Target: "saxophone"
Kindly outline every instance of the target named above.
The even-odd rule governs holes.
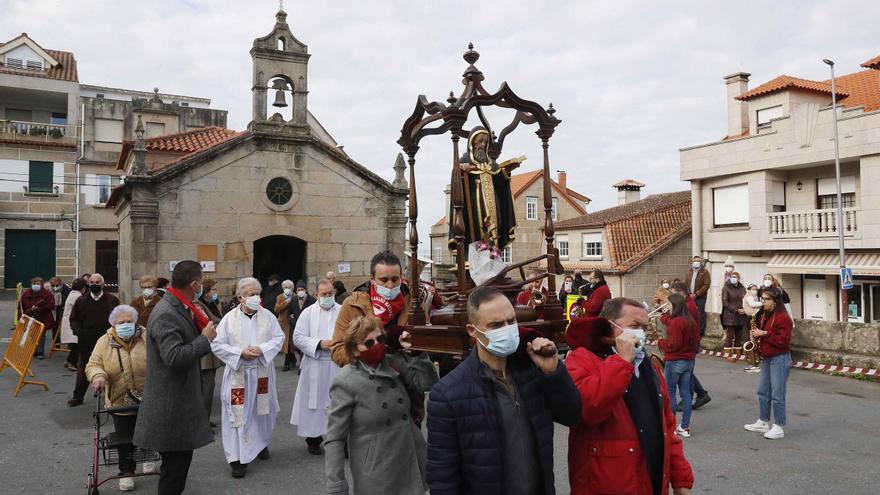
[[[744,343],[742,348],[750,365],[755,367],[759,365],[761,361],[760,350],[760,341],[752,335],[752,330],[757,329],[756,320],[756,314],[751,316],[750,323],[750,340]]]

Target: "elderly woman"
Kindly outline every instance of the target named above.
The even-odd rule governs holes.
[[[200,358],[201,380],[204,403],[211,427],[216,427],[216,423],[210,419],[212,410],[216,377],[216,371],[219,367],[223,366],[223,362],[212,353],[208,353]],[[216,288],[216,281],[209,278],[202,279],[203,290],[201,296],[194,301],[194,305],[201,310],[216,327],[223,318],[219,308]]]
[[[753,337],[758,339],[758,348],[762,361],[757,391],[759,406],[759,418],[755,423],[743,425],[747,431],[762,432],[767,439],[780,439],[784,437],[783,427],[786,423],[786,387],[792,361],[790,352],[791,346],[792,320],[784,306],[783,294],[780,288],[770,287],[764,289],[761,296],[763,307],[756,315],[757,328],[751,331]],[[771,407],[773,423],[771,428]]]
[[[161,298],[157,293],[157,288],[158,280],[155,276],[149,275],[144,275],[139,280],[139,284],[141,291],[130,303],[139,313],[139,317],[137,324],[140,326],[146,327],[149,317],[155,306]]]
[[[652,304],[654,308],[656,308],[664,304],[666,304],[670,295],[670,290],[671,284],[668,279],[663,279],[660,285],[655,292],[652,298]]]
[[[401,352],[386,356],[385,334],[377,318],[357,317],[348,325],[342,343],[349,362],[333,381],[330,390],[331,400],[325,444],[325,470],[327,478],[327,493],[350,493],[345,474],[345,443],[348,442],[353,487],[353,492],[359,495],[382,494],[424,494],[427,488],[424,483],[426,450],[424,437],[410,415],[410,399],[407,389],[425,393],[438,381],[437,372],[425,353],[412,358]],[[404,333],[400,338],[401,345],[408,348],[408,337]]]
[[[85,369],[86,376],[95,391],[104,391],[105,405],[111,407],[138,404],[142,396],[146,374],[146,349],[144,341],[145,329],[137,325],[138,311],[130,305],[118,305],[111,311],[109,318],[110,328],[98,340]],[[133,456],[133,446],[119,447],[119,490],[124,491],[134,490],[134,479],[125,475],[134,475],[136,466]],[[132,437],[135,427],[136,413],[112,414],[116,432]]]
[[[296,348],[292,344],[291,325],[288,310],[290,304],[294,297],[294,283],[290,280],[284,280],[282,283],[282,293],[278,295],[275,302],[274,311],[277,316],[278,322],[284,333],[285,339],[281,351],[285,356],[284,364],[281,371],[289,371],[291,366],[295,366],[296,362],[295,352]]]
[[[744,329],[749,322],[749,318],[743,307],[743,300],[746,294],[746,288],[741,284],[739,272],[732,271],[722,290],[722,306],[724,310],[721,317],[721,321],[724,332],[724,352],[729,362],[735,362],[742,351]]]

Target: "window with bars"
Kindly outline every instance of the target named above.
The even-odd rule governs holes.
[[[568,235],[556,235],[556,246],[559,251],[560,258],[567,259],[569,256],[569,240]]]
[[[5,62],[7,67],[12,68],[23,68],[24,66],[24,62],[22,59],[7,57]]]
[[[538,197],[526,197],[526,220],[537,220],[538,216],[537,215],[537,207]]]

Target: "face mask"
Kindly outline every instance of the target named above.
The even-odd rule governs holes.
[[[699,269],[701,265],[701,263],[697,261],[693,261],[695,262],[692,262],[692,268],[695,269]]]
[[[728,266],[726,267],[725,268],[725,272],[728,273],[732,272],[733,268],[733,267]]]
[[[728,280],[730,280],[731,285],[737,285],[738,281],[738,278],[736,277],[732,277]]]
[[[668,289],[670,288],[670,284],[668,283],[663,283],[662,286],[664,289]]]
[[[61,286],[54,285],[53,287],[52,285],[52,290],[55,292],[57,292],[61,290]]]
[[[369,366],[374,367],[378,366],[384,359],[386,354],[386,347],[383,343],[376,342],[371,347],[364,351],[361,351],[359,355],[359,359]]]
[[[285,297],[289,298],[291,295],[293,291],[289,288],[285,288],[283,291]]]
[[[143,296],[146,298],[151,298],[154,294],[155,293],[154,289],[150,288],[146,288],[144,289],[143,290]]]
[[[91,293],[96,295],[102,292],[102,285],[98,284],[92,284],[88,287]]]
[[[752,294],[750,295],[756,296],[758,292],[757,289],[753,289],[749,291]]]
[[[493,330],[485,332],[475,327],[476,330],[486,336],[489,342],[488,346],[484,344],[478,339],[476,341],[490,353],[498,357],[506,357],[512,355],[518,348],[520,341],[517,322],[509,325]]]
[[[134,336],[136,328],[135,323],[131,322],[121,323],[115,326],[115,330],[117,335],[124,340],[128,341]]]
[[[319,299],[319,303],[320,307],[326,310],[332,309],[335,305],[335,301],[333,297],[331,296],[327,296],[329,297],[320,297]]]
[[[219,298],[217,294],[216,293],[212,293],[211,297],[211,301],[213,302],[217,302]]]
[[[42,286],[38,284],[33,284],[31,287],[31,288],[33,292],[37,292],[41,290]]]
[[[305,299],[307,294],[306,291],[297,291],[297,297],[300,299]]]
[[[254,295],[248,296],[245,300],[245,306],[249,309],[253,311],[257,311],[260,307],[260,295]]]
[[[774,282],[770,279],[766,279],[763,281],[763,285],[766,287],[771,287],[773,283]]]
[[[567,282],[564,283],[564,286],[566,291],[570,291],[572,286],[572,283],[567,281]]]
[[[644,357],[645,351],[646,333],[644,329],[638,328],[625,328],[621,327],[613,322],[611,322],[614,326],[620,329],[625,333],[630,334],[636,337],[639,341],[639,345],[636,351],[636,357]]]
[[[389,289],[385,287],[374,282],[377,294],[387,300],[394,300],[400,295],[401,291],[401,286],[399,285],[393,288]]]

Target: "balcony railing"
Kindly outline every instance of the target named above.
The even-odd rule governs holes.
[[[838,236],[838,221],[837,208],[832,209],[808,210],[774,213],[768,214],[768,230],[770,238],[777,239],[805,239],[832,238]],[[858,232],[858,208],[843,208],[843,217],[842,228],[845,237],[854,237]]]
[[[78,137],[78,132],[79,126],[75,125],[66,125],[8,120],[0,120],[0,138],[11,139],[15,141],[35,141],[54,142],[75,143]]]

